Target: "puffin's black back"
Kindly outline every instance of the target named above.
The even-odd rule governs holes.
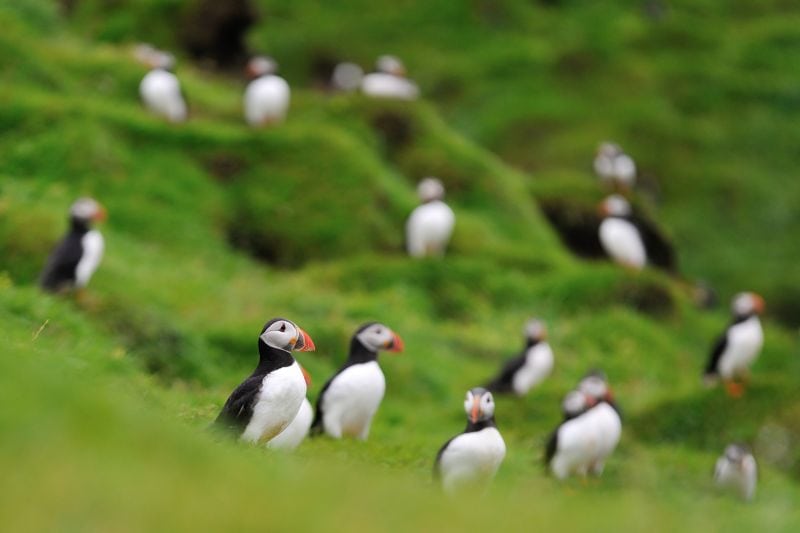
[[[87,228],[80,228],[73,225],[72,229],[56,247],[50,255],[40,276],[39,282],[42,289],[52,292],[56,292],[65,287],[71,287],[75,284],[77,266],[83,254],[82,238],[87,232]]]
[[[527,356],[527,351],[532,347],[536,345],[539,341],[528,340],[522,352],[516,356],[511,358],[505,362],[498,375],[490,382],[486,385],[486,389],[494,393],[508,393],[513,392],[513,379],[516,372],[524,366]]]

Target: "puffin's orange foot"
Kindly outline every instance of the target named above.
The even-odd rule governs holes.
[[[745,388],[743,384],[738,383],[734,381],[726,381],[725,384],[726,391],[728,395],[734,398],[740,398],[744,393]]]

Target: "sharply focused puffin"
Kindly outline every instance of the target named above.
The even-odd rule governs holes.
[[[455,216],[451,208],[442,201],[446,190],[440,180],[432,177],[424,178],[418,185],[417,192],[422,204],[413,210],[407,221],[406,228],[406,244],[409,255],[413,257],[438,256],[443,255],[451,237],[455,223]]]
[[[632,214],[631,206],[625,198],[619,195],[610,195],[600,205],[601,214],[605,217],[599,227],[599,239],[604,250],[614,261],[626,267],[638,270],[642,269],[647,262],[647,256],[641,232],[631,218]]]
[[[749,368],[759,354],[763,345],[764,335],[758,315],[764,312],[765,306],[764,300],[760,295],[750,292],[744,292],[736,295],[732,302],[732,322],[716,342],[705,370],[705,378],[707,383],[713,383],[717,377],[721,377],[725,383],[727,392],[732,396],[736,397],[741,396],[744,391],[743,381],[749,377]]]
[[[524,330],[525,338],[525,347],[519,355],[506,361],[497,377],[487,385],[487,389],[496,393],[511,393],[522,396],[545,379],[551,373],[554,361],[552,349],[546,341],[547,333],[543,321],[532,319],[526,323]]]
[[[434,478],[440,480],[445,490],[451,493],[463,485],[472,484],[483,486],[487,485],[495,475],[506,453],[506,447],[503,439],[497,428],[494,417],[495,406],[491,392],[478,386],[467,392],[464,406],[467,416],[467,426],[463,432],[447,441],[438,452],[434,466]]]
[[[594,169],[599,178],[605,184],[621,190],[629,190],[635,185],[636,177],[636,167],[632,158],[623,152],[619,145],[611,142],[604,142],[599,147],[594,162]]]
[[[106,211],[98,202],[91,198],[80,198],[70,206],[70,228],[67,234],[52,252],[40,276],[39,284],[46,291],[56,292],[66,289],[75,288],[80,289],[86,286],[101,261],[104,249],[104,239],[99,231],[91,227],[92,222],[103,221],[106,217]]]
[[[306,381],[300,367],[292,355],[291,351],[314,351],[314,343],[307,333],[287,319],[275,318],[266,323],[258,338],[259,363],[254,372],[232,392],[215,422],[216,426],[233,432],[242,440],[249,442],[267,442],[280,433],[294,420],[300,409],[307,390]]]
[[[271,448],[287,450],[292,450],[298,447],[308,434],[313,420],[313,409],[307,398],[304,396],[300,409],[294,419],[283,431],[268,442],[267,446]],[[310,386],[311,382],[308,372],[301,366],[307,387]]]
[[[379,351],[401,352],[404,346],[400,337],[385,325],[375,322],[364,325],[357,330],[351,340],[349,356],[346,362],[325,384],[317,400],[313,429],[317,432],[323,431],[334,438],[348,436],[366,440],[369,433],[371,422],[382,400],[385,390],[385,378],[377,360]]]
[[[376,63],[377,71],[364,76],[361,82],[361,88],[363,93],[370,97],[410,100],[414,100],[418,97],[419,91],[417,85],[406,78],[406,70],[403,64],[396,56],[385,55],[378,58]]]
[[[244,115],[248,124],[252,126],[260,126],[278,123],[284,120],[290,104],[290,88],[286,80],[276,74],[278,65],[272,58],[261,56],[253,57],[248,63],[247,68],[248,75],[252,81],[247,85],[244,95]]]
[[[714,479],[717,485],[736,490],[742,499],[749,501],[754,497],[758,478],[756,460],[746,445],[739,444],[731,444],[726,447],[723,455],[716,462],[714,474]]]
[[[145,105],[153,112],[165,118],[171,122],[176,123],[185,121],[187,117],[187,106],[181,90],[180,82],[171,70],[174,66],[175,60],[171,54],[154,50],[147,56],[151,70],[145,75],[139,86],[140,95]]]

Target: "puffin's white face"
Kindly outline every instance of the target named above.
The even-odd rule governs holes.
[[[744,459],[748,452],[743,446],[736,444],[731,444],[726,447],[724,454],[728,461],[737,465],[741,465]]]
[[[278,68],[277,62],[272,58],[264,56],[255,56],[247,63],[247,73],[252,77],[258,77],[277,72]]]
[[[610,390],[606,381],[602,377],[595,375],[589,375],[581,380],[578,387],[578,390],[595,401],[606,400],[610,399]]]
[[[524,329],[524,333],[526,338],[537,341],[540,341],[546,338],[547,334],[546,328],[543,322],[537,319],[530,319],[526,324]]]
[[[562,402],[562,410],[565,416],[574,417],[580,414],[589,407],[589,403],[585,394],[578,391],[570,391],[564,398]]]
[[[364,73],[362,68],[356,64],[348,62],[344,62],[336,65],[332,75],[332,83],[336,88],[347,91],[353,91],[357,89],[361,83]]]
[[[601,214],[608,216],[627,216],[631,214],[631,207],[628,201],[624,197],[615,194],[607,197],[601,204]]]
[[[315,347],[313,342],[309,336],[292,322],[285,319],[275,319],[269,323],[261,333],[260,338],[264,343],[271,347],[285,351],[313,351]]]
[[[106,217],[106,211],[95,199],[84,197],[75,201],[70,208],[70,217],[86,222],[93,221],[103,221]]]
[[[441,181],[433,177],[428,177],[419,182],[417,189],[417,194],[421,201],[428,202],[436,200],[440,200],[444,197],[445,189]]]
[[[732,302],[732,310],[735,316],[744,316],[752,314],[760,314],[764,312],[765,306],[764,300],[760,295],[750,292],[736,294]]]
[[[406,70],[399,58],[391,55],[384,55],[379,57],[376,63],[377,71],[398,76],[406,76]]]
[[[615,157],[621,153],[621,148],[617,144],[610,142],[604,142],[599,145],[598,151],[598,155],[602,155],[606,157]]]
[[[160,69],[169,70],[173,69],[175,65],[175,57],[170,53],[156,50],[150,55],[150,59],[152,68]]]
[[[480,421],[486,421],[493,417],[495,406],[492,394],[486,389],[478,387],[467,391],[464,405],[465,411],[472,423],[476,423]]]
[[[404,344],[401,338],[389,328],[382,324],[378,323],[374,323],[362,329],[356,336],[360,343],[372,352],[376,352],[384,350],[394,352],[401,352],[404,348]]]

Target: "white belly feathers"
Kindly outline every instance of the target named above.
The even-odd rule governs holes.
[[[718,370],[721,377],[725,379],[731,379],[746,370],[753,362],[758,355],[763,345],[763,330],[758,316],[753,316],[745,321],[730,327],[727,336],[727,344],[718,364]]]
[[[268,441],[284,430],[295,418],[306,395],[306,383],[298,363],[294,362],[291,366],[280,368],[269,373],[264,378],[254,406],[252,417],[240,439],[251,442]]]
[[[366,362],[349,366],[334,378],[326,391],[322,400],[323,424],[325,431],[332,436],[338,438],[346,435],[359,438],[363,440],[368,437],[371,422],[381,402],[385,392],[385,378],[377,361]]]
[[[506,447],[503,439],[498,430],[492,426],[481,430],[462,434],[452,440],[442,454],[439,466],[443,484],[446,491],[451,492],[464,484],[471,483],[485,483],[495,475],[506,453]]]
[[[81,258],[76,268],[76,274],[75,283],[76,287],[81,288],[86,286],[99,265],[103,255],[104,249],[104,239],[98,230],[89,230],[82,238],[81,243],[83,250]]]

